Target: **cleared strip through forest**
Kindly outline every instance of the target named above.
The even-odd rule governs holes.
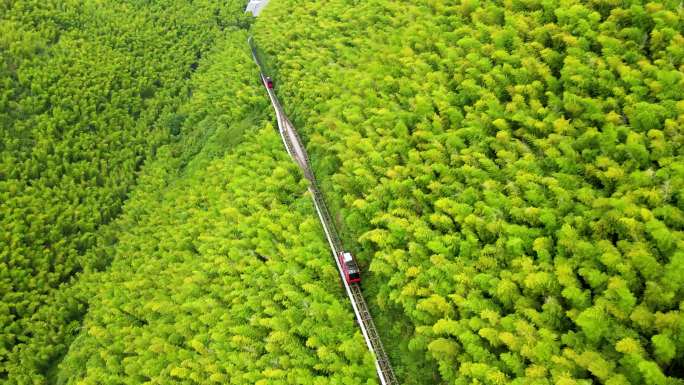
[[[362,293],[360,285],[356,283],[349,284],[346,280],[337,255],[344,250],[343,246],[316,182],[315,177],[311,169],[306,151],[294,127],[285,114],[273,89],[267,87],[262,66],[258,59],[253,42],[250,36],[248,42],[252,51],[253,58],[260,70],[261,81],[267,91],[276,115],[279,132],[288,153],[302,170],[309,183],[308,188],[331,250],[346,292],[349,298],[364,339],[369,349],[374,356],[376,369],[379,378],[382,385],[391,385],[400,384],[397,380]]]

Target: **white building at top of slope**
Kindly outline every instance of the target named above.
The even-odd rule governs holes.
[[[246,7],[245,12],[251,12],[254,16],[258,16],[262,9],[267,5],[268,1],[269,0],[250,0]]]

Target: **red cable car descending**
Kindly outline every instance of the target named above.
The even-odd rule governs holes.
[[[267,76],[265,76],[264,79],[265,84],[267,88],[272,89],[273,89],[273,82],[271,78]]]
[[[346,280],[349,284],[353,283],[357,283],[361,281],[360,271],[352,254],[348,252],[339,252],[338,258],[343,270],[344,275]]]

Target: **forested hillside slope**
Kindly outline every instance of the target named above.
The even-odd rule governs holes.
[[[684,50],[684,9],[675,1],[596,0],[316,1],[272,0],[251,29],[275,78],[278,95],[304,140],[348,247],[360,258],[364,289],[401,384],[684,384],[684,376]],[[8,0],[0,5],[0,384],[376,384],[373,362],[355,325],[300,172],[284,152],[245,40],[252,20],[242,14],[243,1],[189,0],[111,1]]]
[[[178,134],[183,117],[175,113],[190,93],[187,82],[200,59],[222,34],[222,29],[249,26],[240,2],[192,1],[179,0],[99,2],[95,1],[12,0],[0,2],[0,229],[0,379],[25,384],[40,381],[64,352],[88,306],[79,289],[71,289],[72,279],[79,271],[105,268],[110,260],[91,251],[98,240],[108,242],[99,229],[120,213],[122,204],[136,180],[136,172],[157,147]]]
[[[396,371],[403,383],[564,384],[683,384],[684,380],[684,134],[684,12],[679,1],[656,2],[597,0],[427,1],[349,0],[311,1],[273,0],[253,27],[255,39],[271,62],[282,103],[307,143],[318,176],[329,199],[335,201],[340,225],[369,271],[363,290],[374,295],[376,321],[382,326]]]
[[[340,289],[339,281],[299,169],[288,157],[271,122],[273,117],[246,42],[247,33],[239,31],[226,35],[201,64],[192,82],[193,96],[178,112],[188,115],[181,129],[187,140],[160,148],[154,163],[147,165],[119,220],[112,225],[117,242],[97,249],[113,261],[109,270],[86,277],[90,307],[81,331],[61,363],[56,378],[59,384],[147,383],[252,384],[376,384],[373,362]],[[188,157],[181,152],[192,146],[200,151]]]
[[[356,326],[300,172],[288,157],[272,124],[274,119],[246,43],[251,18],[242,15],[242,2],[168,1],[101,3],[84,0],[69,2],[3,2],[2,36],[2,165],[0,179],[2,235],[1,288],[0,384],[116,384],[167,383],[268,384],[377,384],[373,361]]]

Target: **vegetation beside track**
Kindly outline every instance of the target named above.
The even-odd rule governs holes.
[[[326,197],[332,202],[347,243],[371,272],[365,276],[364,290],[374,294],[376,321],[385,335],[396,371],[404,383],[445,383],[682,384],[684,353],[684,269],[684,130],[683,17],[680,2],[604,1],[464,1],[392,2],[388,0],[307,2],[283,0],[271,3],[254,25],[255,39],[277,70],[274,77],[284,107],[304,138]]]

